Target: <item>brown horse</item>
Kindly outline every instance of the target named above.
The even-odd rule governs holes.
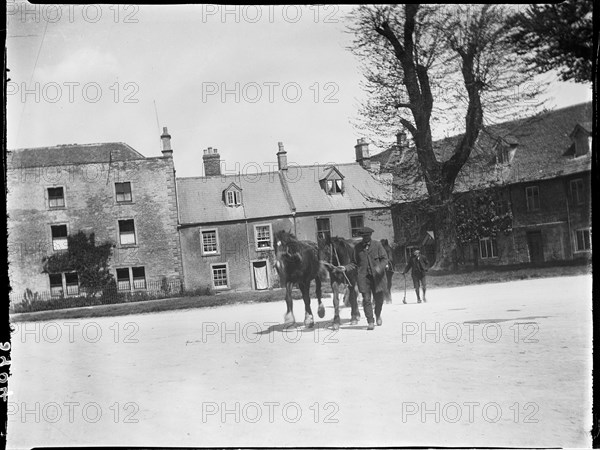
[[[275,233],[274,238],[275,244],[276,266],[279,276],[281,285],[285,286],[287,311],[285,315],[285,325],[295,324],[295,318],[293,312],[293,303],[291,293],[293,283],[297,284],[302,294],[305,306],[305,316],[304,325],[309,328],[314,326],[314,321],[310,303],[310,283],[314,278],[316,287],[316,293],[318,300],[318,314],[321,319],[325,316],[325,310],[321,300],[321,278],[326,279],[327,273],[319,261],[317,244],[310,241],[299,241],[292,233],[282,230]]]
[[[357,263],[354,259],[354,242],[338,237],[329,237],[319,241],[319,256],[329,272],[333,294],[334,313],[333,328],[335,330],[339,329],[340,324],[339,309],[339,294],[347,290],[349,301],[351,308],[351,324],[356,325],[360,317],[358,305],[356,288],[357,282],[357,270],[355,265],[351,270],[341,271],[338,267]]]
[[[386,268],[387,285],[387,289],[384,295],[384,299],[385,303],[392,303],[391,295],[392,279],[394,272],[393,251],[387,239],[381,239],[380,241],[382,245],[386,251],[388,258],[388,264]]]

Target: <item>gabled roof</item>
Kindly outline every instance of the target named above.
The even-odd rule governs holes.
[[[242,221],[248,219],[257,219],[265,217],[288,216],[292,214],[292,210],[286,198],[280,177],[278,172],[268,172],[246,176],[238,175],[182,178],[176,178],[178,202],[180,213],[180,220],[182,224],[192,224],[233,221]],[[231,207],[226,205],[223,200],[223,192],[233,185],[243,191],[242,205],[238,207]]]
[[[323,212],[386,207],[392,199],[391,194],[391,176],[387,174],[375,175],[366,170],[359,163],[338,164],[335,168],[344,179],[344,194],[328,195],[317,180],[321,180],[332,171],[330,166],[300,166],[290,167],[287,173],[283,172],[292,199],[297,213]]]
[[[303,166],[295,165],[286,171],[266,172],[249,176],[220,176],[185,178],[176,178],[181,224],[194,224],[235,221],[273,217],[290,216],[294,213],[316,213],[347,210],[363,210],[369,208],[379,208],[388,206],[391,199],[391,175],[387,174],[376,176],[365,170],[357,163],[336,165],[336,171],[345,179],[344,194],[328,195],[321,186],[320,180],[332,171],[331,166]],[[230,187],[233,183],[243,190],[242,206],[237,208],[229,207],[223,201],[222,192]],[[375,198],[384,199],[379,203]]]
[[[77,144],[61,145],[50,147],[28,148],[9,150],[8,157],[9,165],[14,168],[21,167],[42,167],[79,164],[98,163],[113,161],[120,161],[145,159],[145,157],[125,143],[117,142],[113,143]]]
[[[577,125],[591,132],[592,103],[585,103],[551,111],[535,116],[485,127],[480,133],[469,160],[462,169],[456,181],[455,192],[461,192],[499,184],[510,184],[540,180],[587,171],[591,170],[591,154],[576,158],[564,155],[572,144],[571,135]],[[426,189],[421,175],[414,148],[405,149],[401,154],[393,147],[371,157],[372,161],[380,161],[383,171],[393,172],[395,177],[395,200],[400,201],[411,201],[426,195]],[[434,151],[441,162],[449,159],[456,144],[463,135],[457,135],[434,142]],[[510,145],[516,144],[515,156],[509,164],[498,164],[496,158],[495,145],[500,140]]]
[[[326,168],[322,171],[322,175],[319,179],[320,181],[332,179],[344,179],[344,175],[334,166],[329,166],[331,167]]]

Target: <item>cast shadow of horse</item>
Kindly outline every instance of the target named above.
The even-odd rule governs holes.
[[[274,234],[276,265],[281,285],[285,287],[286,293],[285,297],[287,309],[284,320],[286,326],[296,323],[293,311],[293,303],[291,293],[293,285],[297,284],[302,294],[305,306],[305,316],[304,325],[309,328],[314,326],[314,320],[311,308],[309,291],[311,281],[315,280],[319,317],[324,318],[325,310],[321,300],[321,282],[327,278],[327,271],[320,262],[318,252],[318,247],[316,243],[309,241],[299,241],[292,233],[281,230]]]

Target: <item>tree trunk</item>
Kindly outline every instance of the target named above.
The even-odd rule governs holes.
[[[458,249],[457,242],[455,208],[453,202],[450,201],[438,206],[435,211],[435,215],[436,233],[435,238],[436,260],[431,270],[457,270],[457,253]]]

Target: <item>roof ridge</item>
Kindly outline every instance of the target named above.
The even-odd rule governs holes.
[[[134,149],[126,143],[121,141],[113,141],[111,142],[103,142],[80,144],[76,143],[70,144],[60,144],[48,146],[28,147],[23,147],[11,149],[7,149],[7,151],[32,150],[47,149],[61,148],[76,147],[84,147],[104,145],[119,144],[126,146],[143,157],[138,151]]]

